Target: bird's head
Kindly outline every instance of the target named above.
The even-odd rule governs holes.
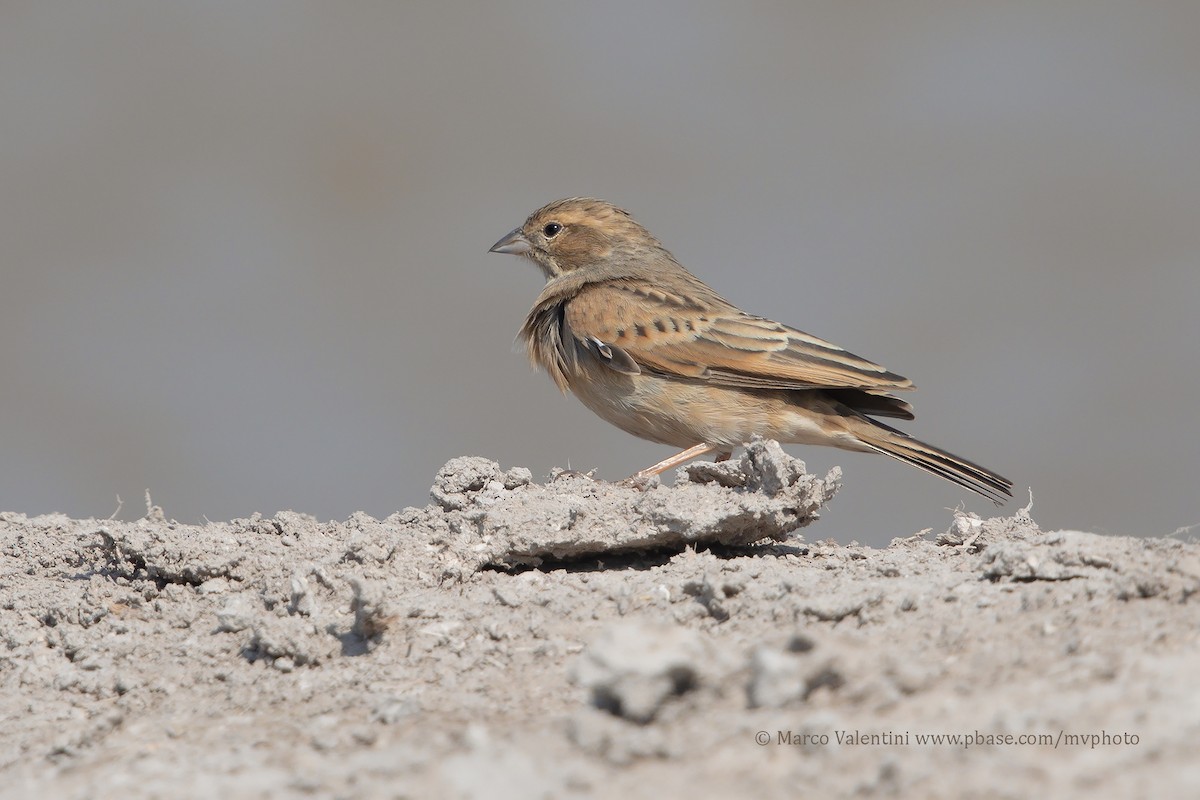
[[[533,212],[522,225],[505,235],[490,248],[492,252],[526,256],[540,267],[548,280],[579,270],[618,271],[621,264],[638,257],[644,262],[647,256],[662,252],[660,243],[625,211],[603,200],[576,197],[555,201]]]

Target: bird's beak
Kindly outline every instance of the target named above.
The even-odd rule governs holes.
[[[528,252],[531,248],[531,244],[525,237],[522,232],[521,228],[516,228],[497,241],[489,250],[489,252],[496,253],[520,255]]]

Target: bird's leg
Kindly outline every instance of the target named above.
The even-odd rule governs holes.
[[[639,471],[622,482],[637,485],[645,480],[707,453],[717,450],[718,446],[705,443],[700,443],[659,462],[654,465]],[[732,453],[722,453],[727,459]]]

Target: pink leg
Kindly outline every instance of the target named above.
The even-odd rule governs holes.
[[[659,462],[652,466],[641,470],[628,478],[626,482],[636,483],[652,476],[660,474],[700,456],[718,449],[718,446],[704,443],[700,443]],[[731,454],[722,453],[727,459]]]

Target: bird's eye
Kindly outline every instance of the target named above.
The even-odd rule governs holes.
[[[545,225],[543,229],[544,235],[548,238],[553,238],[561,232],[562,226],[556,222],[550,222]]]

